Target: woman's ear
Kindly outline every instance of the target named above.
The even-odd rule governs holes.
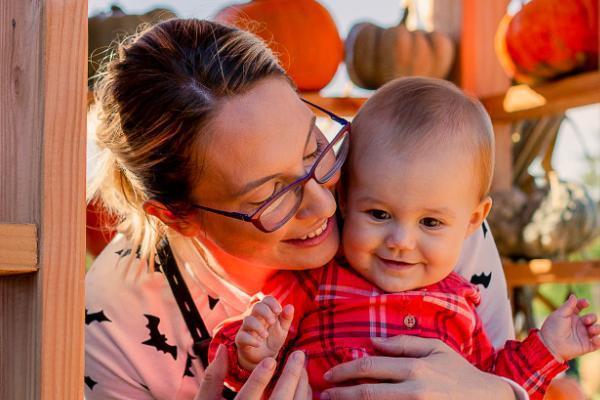
[[[166,225],[185,236],[194,237],[199,236],[201,232],[201,228],[198,222],[184,216],[177,216],[172,212],[163,204],[155,200],[146,200],[143,205],[144,210],[147,214],[155,217],[162,221]]]
[[[471,216],[465,237],[471,235],[475,230],[479,228],[485,219],[488,215],[491,209],[492,204],[492,200],[490,196],[485,196],[475,208],[472,213]]]

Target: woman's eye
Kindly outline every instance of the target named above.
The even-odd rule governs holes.
[[[392,217],[391,216],[387,211],[373,209],[374,210],[368,210],[367,212],[373,219],[380,220],[386,220]]]
[[[259,201],[253,201],[249,202],[249,204],[256,207],[261,206],[267,201],[275,194],[277,193],[281,186],[281,185],[282,184],[278,183],[273,186],[273,188],[272,192],[261,200]]]
[[[323,140],[317,139],[316,143],[316,147],[315,151],[308,155],[304,157],[304,160],[313,160],[320,155],[320,154],[327,145]]]
[[[442,222],[437,219],[428,217],[426,218],[421,219],[421,224],[428,228],[436,228],[441,227],[442,223]]]

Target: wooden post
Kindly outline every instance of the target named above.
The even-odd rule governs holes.
[[[433,27],[450,35],[459,45],[458,62],[453,72],[453,77],[464,90],[480,98],[495,95],[506,92],[510,85],[510,80],[501,68],[495,53],[494,42],[496,30],[501,19],[505,15],[509,0],[465,0],[461,2],[454,0],[433,0]],[[494,179],[492,186],[492,190],[505,190],[510,188],[512,180],[512,160],[510,123],[493,121],[496,143],[496,159]]]
[[[32,2],[5,0],[0,7],[0,154],[0,224],[14,224],[0,226],[2,232],[23,232],[23,240],[12,240],[24,249],[1,248],[0,267],[0,400],[54,399],[79,399],[83,397],[83,358],[85,222],[85,122],[87,31],[87,2],[83,0],[43,0]],[[5,266],[14,259],[22,274],[14,275],[15,270]],[[30,254],[33,247],[38,253]]]

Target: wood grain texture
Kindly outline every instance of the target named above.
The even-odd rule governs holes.
[[[15,274],[33,272],[37,271],[37,229],[35,224],[0,224],[0,275]]]
[[[84,257],[85,187],[85,123],[87,31],[87,2],[83,0],[43,0],[21,1],[13,0],[0,3],[0,56],[0,188],[0,222],[17,224],[34,224],[38,226],[39,272],[29,275],[0,277],[0,400],[58,399],[79,399],[83,397]]]
[[[41,304],[41,359],[40,398],[44,400],[55,399],[79,399],[83,397],[84,343],[85,208],[85,145],[87,89],[87,0],[46,0],[44,10],[44,103],[44,143],[42,175],[43,179],[42,191],[43,195],[40,252],[40,275],[38,291],[42,293]]]
[[[5,223],[30,223],[39,225],[41,214],[40,203],[41,199],[42,109],[40,98],[42,91],[41,75],[42,71],[42,5],[40,1],[1,1],[0,7],[0,102],[0,222]],[[0,277],[0,400],[30,400],[39,398],[38,338],[39,334],[39,302],[37,296],[38,276],[34,275]]]

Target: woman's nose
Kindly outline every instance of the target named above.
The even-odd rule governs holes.
[[[386,246],[391,249],[396,250],[403,250],[403,251],[415,249],[416,245],[416,239],[414,234],[409,227],[395,225],[386,237],[385,242]]]
[[[336,209],[336,203],[335,198],[332,192],[332,185],[335,185],[334,179],[332,179],[324,185],[317,183],[314,179],[310,179],[304,186],[304,193],[302,202],[296,217],[299,219],[311,218],[320,219],[328,218],[334,214]]]

